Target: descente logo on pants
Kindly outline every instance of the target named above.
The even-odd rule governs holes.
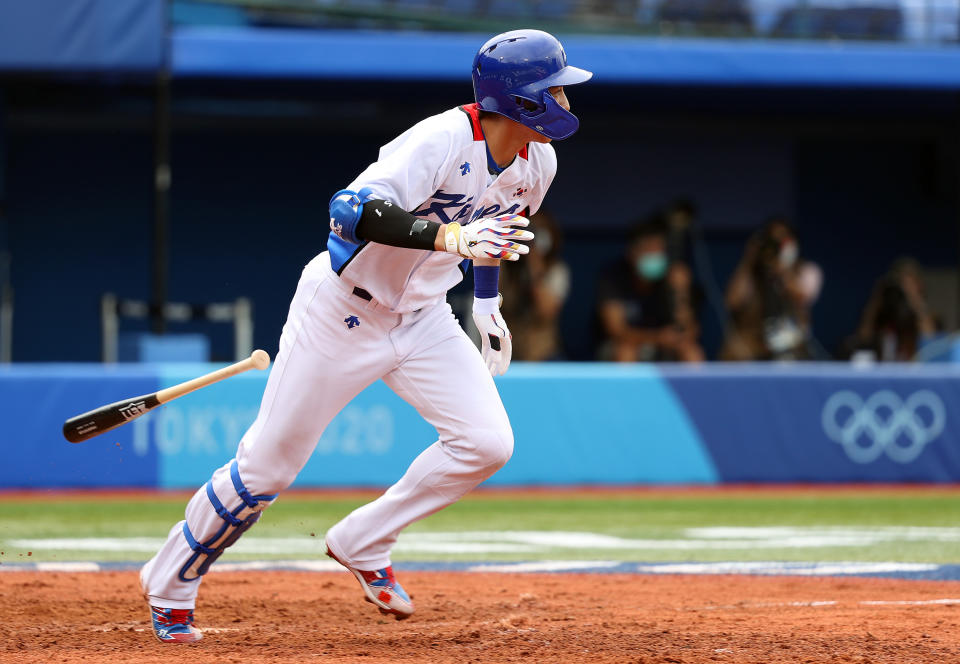
[[[906,464],[915,460],[927,445],[937,439],[944,430],[946,422],[946,409],[941,397],[929,390],[921,390],[913,393],[905,400],[890,390],[877,391],[865,400],[854,392],[846,390],[832,394],[823,407],[821,418],[823,429],[828,438],[842,445],[848,457],[856,463],[865,464],[875,461],[883,454],[897,463]]]

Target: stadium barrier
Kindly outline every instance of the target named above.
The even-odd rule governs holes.
[[[145,77],[166,68],[173,78],[244,78],[461,81],[477,47],[491,34],[429,31],[303,29],[237,25],[169,26],[166,0],[33,0],[0,4],[0,72],[121,73]],[[945,1],[936,13],[917,3],[906,12],[904,28],[881,31],[895,42],[868,41],[872,29],[838,31],[851,37],[850,41],[837,40],[838,30],[824,12],[848,27],[864,21],[863,8],[851,7],[860,18],[836,13],[842,7],[822,8],[811,14],[806,3],[797,3],[798,11],[785,18],[783,37],[796,33],[801,26],[820,24],[812,33],[831,37],[823,40],[682,38],[565,34],[563,41],[572,61],[596,73],[596,83],[620,85],[630,84],[783,87],[835,87],[956,90],[960,85],[960,50],[939,45],[957,40],[957,8]],[[757,17],[763,24],[775,19]]]
[[[515,456],[488,484],[506,486],[544,485],[709,484],[732,482],[960,482],[960,422],[955,420],[960,402],[960,368],[953,365],[879,366],[861,369],[839,364],[679,366],[517,363],[497,382],[516,434]],[[0,487],[195,487],[232,456],[239,440],[256,415],[266,376],[259,372],[246,374],[199,391],[86,443],[71,446],[60,435],[63,420],[92,407],[131,396],[149,393],[207,371],[209,365],[90,365],[16,365],[0,368],[0,401],[3,405],[5,463],[0,468]],[[295,487],[385,486],[395,481],[410,461],[435,438],[435,431],[380,381],[361,394],[330,424]]]

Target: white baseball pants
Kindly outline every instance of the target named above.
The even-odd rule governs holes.
[[[290,485],[310,457],[323,432],[335,415],[366,387],[381,378],[438,430],[439,440],[422,452],[399,481],[373,502],[354,511],[327,532],[327,543],[339,559],[361,570],[376,570],[390,565],[390,552],[402,528],[455,502],[505,464],[513,450],[513,433],[494,383],[476,347],[464,333],[444,300],[414,313],[396,314],[375,302],[362,299],[331,270],[327,253],[322,253],[304,269],[281,336],[279,351],[268,379],[257,419],[241,440],[236,457],[241,480],[252,496],[276,494]],[[179,573],[195,553],[185,540],[182,521],[173,527],[164,546],[141,570],[141,583],[151,605],[172,608],[194,608],[201,577],[184,582]],[[225,523],[215,511],[204,487],[186,505],[185,519],[196,541],[205,542],[217,534]],[[211,482],[215,494],[229,511],[242,504],[230,475],[230,462],[214,472]],[[355,314],[360,324],[349,327],[344,318]]]

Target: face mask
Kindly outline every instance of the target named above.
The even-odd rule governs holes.
[[[667,258],[665,253],[658,252],[642,254],[636,261],[635,268],[638,274],[645,279],[652,281],[659,280],[665,275],[668,263]]]
[[[535,244],[540,253],[544,254],[548,254],[552,248],[552,237],[549,231],[544,228],[534,230],[535,236]]]
[[[788,242],[782,246],[779,255],[779,261],[781,266],[786,268],[794,265],[798,257],[798,248],[796,242]]]

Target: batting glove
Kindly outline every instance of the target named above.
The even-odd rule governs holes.
[[[511,360],[512,352],[512,337],[499,310],[499,296],[491,298],[474,298],[473,315],[474,321],[481,335],[481,353],[486,365],[492,376],[502,375],[506,372]]]
[[[456,222],[446,224],[444,242],[446,251],[469,259],[478,258],[492,258],[515,261],[519,259],[520,255],[528,253],[530,249],[524,244],[517,243],[531,241],[535,237],[532,232],[521,229],[529,224],[528,218],[511,214],[492,218],[484,218],[463,226]]]

